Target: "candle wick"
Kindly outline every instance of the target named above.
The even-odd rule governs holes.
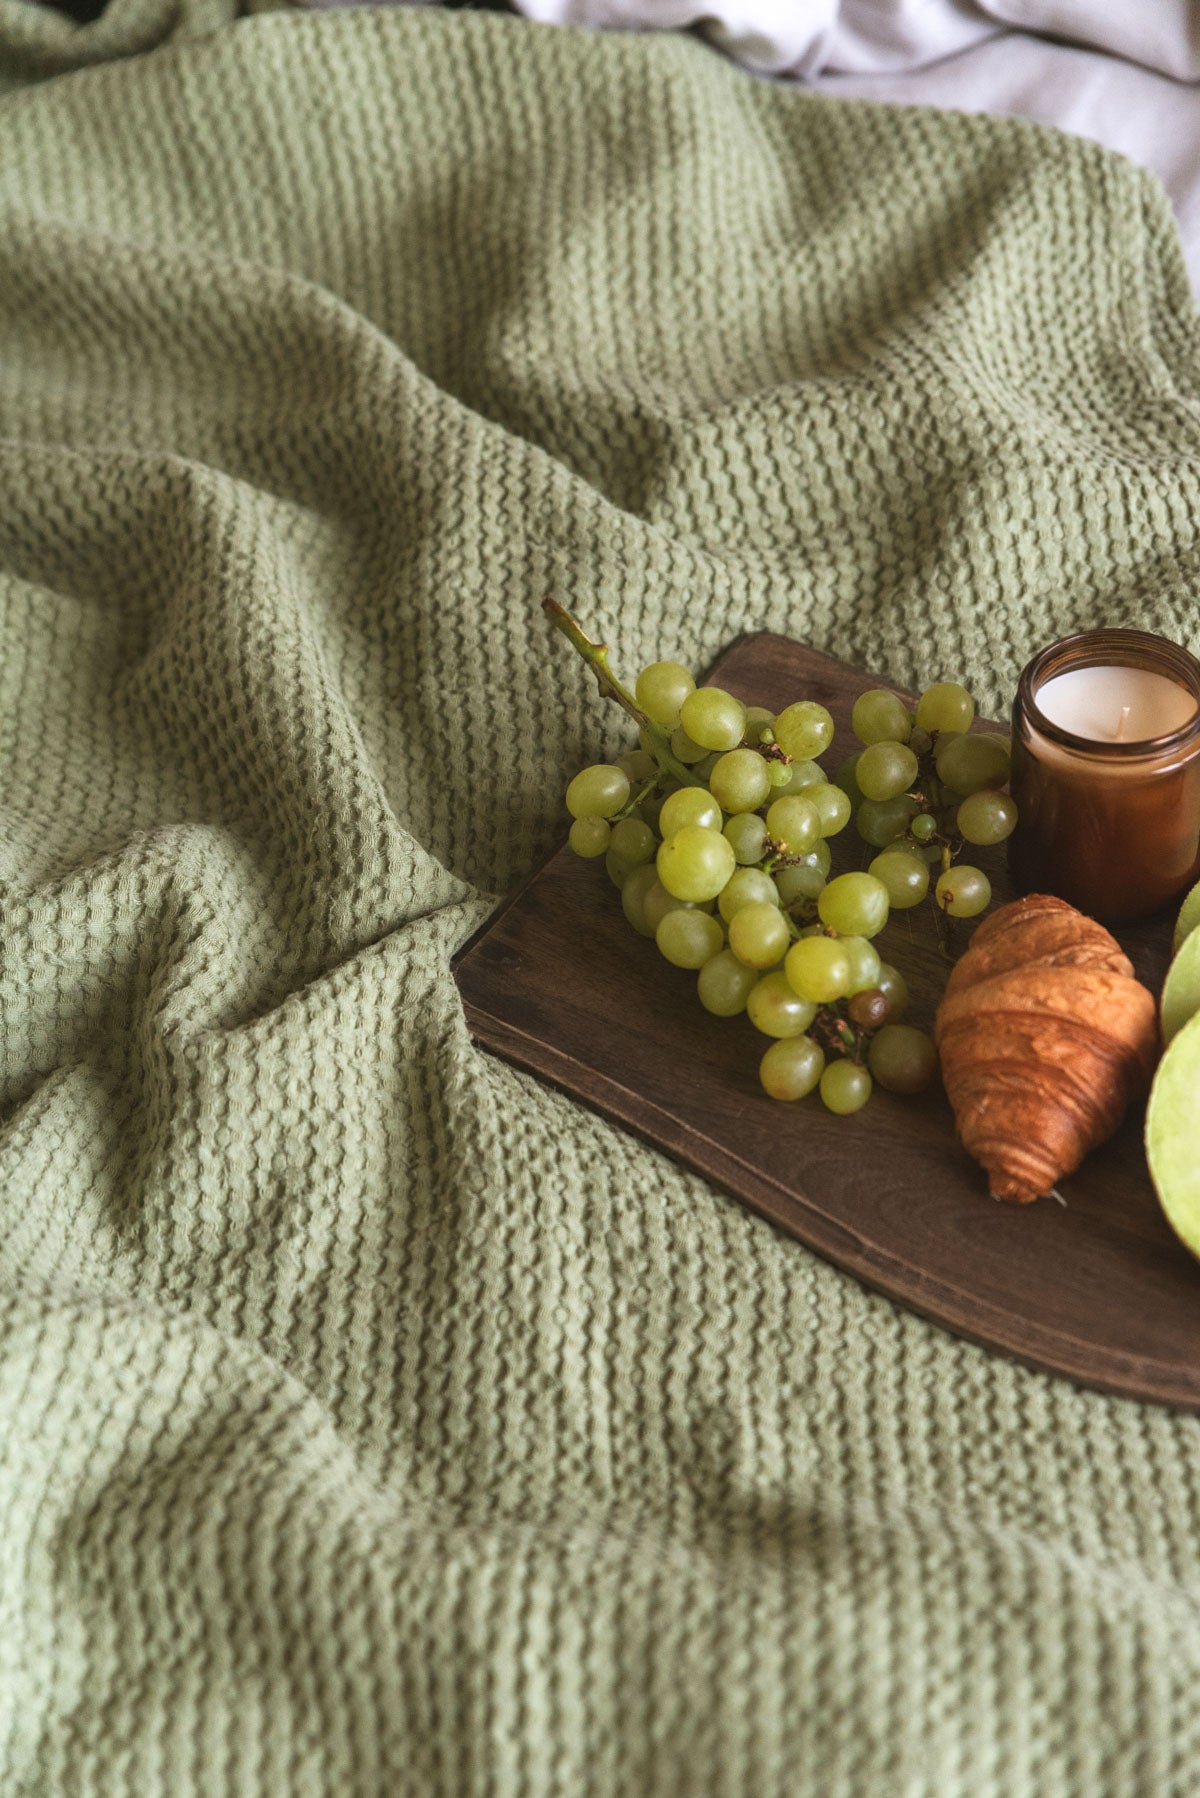
[[[1115,740],[1120,741],[1124,740],[1126,727],[1132,709],[1130,705],[1125,705],[1121,709]]]

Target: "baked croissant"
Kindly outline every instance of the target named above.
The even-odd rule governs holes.
[[[1002,907],[978,927],[970,945],[950,975],[934,1024],[942,1075],[964,1147],[984,1166],[994,1196],[1024,1203],[1049,1193],[1094,1147],[1114,1134],[1131,1099],[1148,1086],[1158,1051],[1157,1006],[1151,993],[1134,978],[1132,965],[1108,930],[1060,899],[1033,894]]]

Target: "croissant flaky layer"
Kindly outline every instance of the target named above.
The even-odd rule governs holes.
[[[1133,977],[1132,964],[1104,927],[1058,899],[1034,894],[998,910],[979,929],[951,976],[934,1024],[943,1077],[964,1146],[984,1166],[994,1195],[1024,1203],[1050,1192],[1096,1146],[1114,1133],[1131,1099],[1148,1086],[1158,1051],[1157,1008],[1152,994]]]

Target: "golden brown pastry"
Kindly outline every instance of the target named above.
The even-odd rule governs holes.
[[[934,1025],[943,1078],[964,1147],[984,1166],[994,1196],[1025,1203],[1048,1193],[1096,1146],[1114,1133],[1131,1099],[1148,1086],[1158,1052],[1157,1006],[1151,992],[1134,978],[1132,964],[1106,929],[1065,902],[1045,895],[1032,895],[1000,908],[982,923],[950,976]]]

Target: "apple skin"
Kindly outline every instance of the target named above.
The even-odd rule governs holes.
[[[1191,1254],[1200,1257],[1200,1044],[1200,1012],[1182,1025],[1168,1046],[1157,1068],[1147,1108],[1145,1127],[1145,1147],[1150,1174],[1167,1221]]]
[[[1200,882],[1196,883],[1185,896],[1178,915],[1174,931],[1172,948],[1173,954],[1177,954],[1184,942],[1200,925]]]
[[[1168,967],[1161,997],[1160,1011],[1164,1044],[1169,1044],[1183,1027],[1200,1009],[1200,930],[1187,936]]]

